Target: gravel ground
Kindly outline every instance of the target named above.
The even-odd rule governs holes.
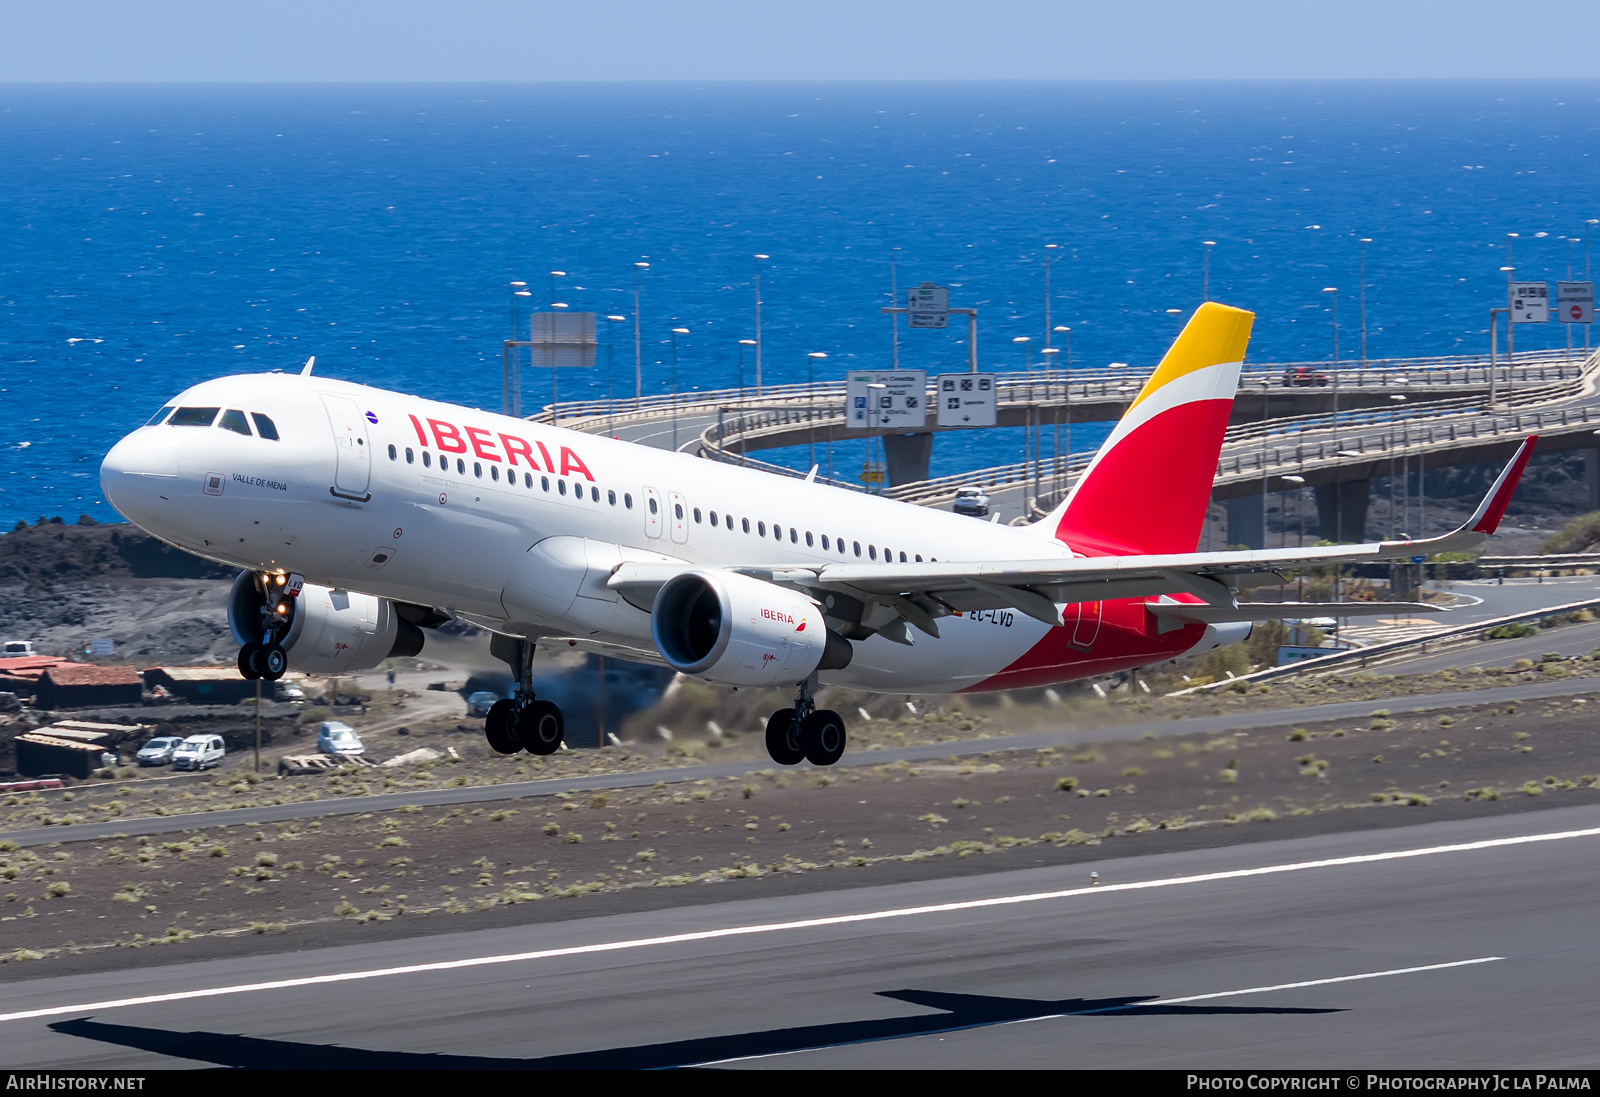
[[[0,922],[7,949],[0,979],[152,962],[174,947],[193,957],[302,947],[402,931],[406,934],[682,904],[684,887],[749,888],[752,894],[865,884],[1313,833],[1583,803],[1600,794],[1600,754],[1594,746],[1592,708],[1600,695],[1390,719],[1380,708],[1363,720],[1233,735],[1105,743],[1073,751],[1002,752],[923,765],[895,764],[837,772],[778,770],[756,763],[741,777],[457,808],[411,808],[315,821],[191,831],[168,840],[139,838],[0,851]],[[95,790],[136,811],[166,795],[155,785]],[[662,759],[643,752],[612,751],[554,761],[592,766]],[[414,768],[395,775],[396,784],[419,777]],[[471,761],[421,768],[448,771]]]

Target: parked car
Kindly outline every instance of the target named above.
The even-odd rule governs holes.
[[[486,716],[493,705],[501,699],[497,694],[487,691],[479,691],[471,694],[467,699],[467,709],[468,715],[477,717]]]
[[[173,750],[172,765],[175,770],[201,770],[222,765],[225,757],[225,751],[222,737],[214,734],[200,734],[187,737]]]
[[[5,640],[3,647],[3,656],[8,657],[27,656],[36,654],[33,642],[22,640]]]
[[[289,680],[280,680],[275,684],[274,696],[277,701],[298,704],[303,704],[306,700],[305,693],[299,685]]]
[[[319,725],[317,737],[317,747],[320,752],[331,755],[355,756],[364,755],[364,745],[351,727],[339,721],[324,721]]]
[[[144,745],[136,754],[136,761],[141,766],[167,765],[173,762],[175,750],[184,742],[182,737],[170,736],[156,737]]]
[[[1285,369],[1282,378],[1282,386],[1287,387],[1299,387],[1326,386],[1329,380],[1327,374],[1310,366],[1292,366]]]
[[[974,517],[987,517],[989,513],[989,496],[980,488],[968,487],[958,489],[952,504],[952,512]]]

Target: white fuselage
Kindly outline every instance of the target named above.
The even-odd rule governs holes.
[[[604,586],[612,566],[625,559],[682,561],[689,565],[753,567],[895,560],[988,561],[1072,556],[1070,548],[1030,528],[1010,528],[896,501],[392,392],[318,377],[275,373],[226,377],[196,385],[170,402],[174,407],[242,410],[250,433],[213,426],[154,425],[137,429],[107,454],[101,474],[108,500],[132,522],[186,551],[245,569],[285,569],[318,583],[439,609],[502,633],[519,636],[573,636],[626,648],[651,650],[649,615]],[[877,637],[857,642],[850,667],[822,674],[823,680],[878,691],[926,693],[1022,684],[995,677],[1020,661],[1055,629],[1013,611],[983,611],[945,620],[940,639],[919,635],[912,647]],[[1086,651],[1060,661],[1059,674],[1037,666],[1026,682],[1067,679],[1173,657],[1170,645],[1133,657],[1121,645],[1098,661]],[[278,439],[262,438],[257,414],[269,417]]]

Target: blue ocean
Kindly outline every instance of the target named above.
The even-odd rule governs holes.
[[[297,368],[312,354],[327,375],[498,409],[502,340],[523,329],[529,303],[626,316],[593,368],[557,376],[561,399],[632,394],[635,263],[646,394],[671,391],[673,327],[682,388],[737,385],[740,339],[753,336],[755,253],[762,253],[764,381],[803,381],[821,351],[817,377],[889,364],[891,282],[948,284],[953,305],[978,308],[980,366],[1003,371],[1038,362],[1047,323],[1069,326],[1074,366],[1152,365],[1202,294],[1202,253],[1209,249],[1210,296],[1257,312],[1254,361],[1327,359],[1332,353],[1335,286],[1343,355],[1357,356],[1363,237],[1368,356],[1482,352],[1508,260],[1523,278],[1553,280],[1584,271],[1586,220],[1599,216],[1600,83],[1405,83],[236,86],[0,86],[0,521],[116,516],[99,495],[97,465],[108,447],[186,385],[224,373]],[[1022,458],[1020,430],[939,438],[934,476]],[[963,369],[964,331],[899,333],[902,368]],[[1565,328],[1520,328],[1518,348],[1563,346]],[[526,374],[525,408],[548,401],[550,374]],[[1096,431],[1075,429],[1074,448],[1094,445]]]

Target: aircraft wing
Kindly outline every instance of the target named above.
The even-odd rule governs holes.
[[[732,570],[781,585],[797,587],[814,595],[841,594],[870,607],[863,619],[865,627],[908,643],[901,621],[937,637],[936,619],[953,612],[1008,607],[1053,625],[1063,624],[1059,604],[1117,599],[1169,597],[1150,607],[1159,617],[1212,622],[1264,620],[1295,616],[1347,616],[1365,613],[1437,612],[1422,604],[1373,603],[1312,604],[1291,612],[1289,603],[1238,604],[1235,591],[1281,580],[1281,572],[1296,568],[1397,559],[1472,548],[1495,532],[1538,438],[1527,437],[1473,514],[1460,528],[1435,538],[1350,545],[1140,556],[1065,557],[991,562],[963,561],[903,564],[833,564],[737,567]],[[680,564],[625,562],[615,570],[608,585],[641,602],[685,566]],[[1193,596],[1199,603],[1173,600],[1174,595]]]

